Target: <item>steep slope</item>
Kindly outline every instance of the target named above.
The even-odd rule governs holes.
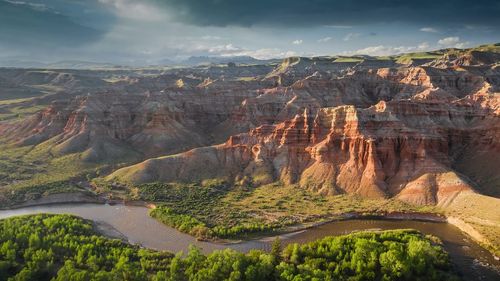
[[[160,73],[117,70],[111,73],[86,71],[79,72],[10,70],[2,72],[2,83],[14,87],[29,87],[41,83],[63,88],[65,92],[47,108],[26,119],[0,123],[0,140],[16,147],[49,147],[50,155],[56,157],[78,153],[78,160],[87,163],[107,163],[111,160],[124,159],[124,164],[141,163],[120,169],[109,175],[108,179],[134,185],[149,182],[196,181],[213,178],[223,178],[233,183],[255,186],[277,181],[306,188],[322,194],[346,193],[379,198],[386,197],[397,198],[410,203],[449,205],[460,192],[473,190],[498,197],[500,178],[497,171],[499,155],[500,75],[497,46],[465,50],[441,50],[427,54],[413,54],[385,58],[349,57],[287,58],[281,64],[215,66],[165,70]]]
[[[485,150],[494,153],[498,152],[499,115],[477,102],[479,94],[487,98],[497,99],[497,95],[480,93],[460,99],[443,93],[439,90],[427,90],[409,100],[382,102],[363,110],[352,106],[343,106],[306,110],[291,119],[274,125],[264,125],[253,129],[248,133],[233,136],[223,145],[195,149],[181,154],[153,159],[115,172],[109,178],[134,184],[157,181],[194,181],[207,178],[223,178],[258,185],[280,180],[287,184],[296,184],[325,194],[354,193],[371,197],[395,196],[404,201],[422,204],[445,204],[461,191],[473,189],[469,180],[452,169],[457,151],[464,151],[464,147],[476,147],[483,144]]]

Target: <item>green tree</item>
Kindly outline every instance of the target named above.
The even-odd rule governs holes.
[[[279,263],[281,260],[281,254],[282,250],[281,239],[278,237],[276,237],[272,244],[271,249],[271,254],[274,259],[275,264],[276,263]]]

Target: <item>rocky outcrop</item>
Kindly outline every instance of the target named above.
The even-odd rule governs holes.
[[[471,51],[471,63],[457,62],[459,57],[449,56],[445,64],[404,66],[395,63],[396,59],[382,60],[367,58],[352,62],[338,62],[336,58],[290,58],[275,66],[225,66],[174,70],[155,76],[130,76],[114,83],[107,91],[83,95],[63,101],[54,102],[51,106],[23,121],[0,125],[2,139],[22,145],[49,145],[55,155],[81,153],[83,161],[98,162],[126,158],[125,162],[143,162],[117,170],[106,178],[110,180],[136,184],[158,181],[197,181],[209,178],[223,178],[236,184],[256,186],[276,181],[309,189],[322,194],[337,194],[346,193],[378,198],[393,197],[410,203],[448,205],[463,191],[477,191],[498,197],[500,180],[497,170],[500,153],[500,68],[486,59],[496,60],[495,54],[486,58]]]
[[[468,178],[452,169],[457,151],[483,143],[490,145],[489,151],[496,151],[500,146],[499,141],[490,137],[500,132],[498,126],[492,126],[491,118],[498,124],[498,115],[478,103],[475,95],[460,99],[437,90],[428,89],[408,100],[382,101],[364,110],[352,105],[313,109],[306,109],[292,118],[277,124],[260,126],[247,133],[233,136],[224,144],[194,150],[173,156],[152,159],[134,166],[120,169],[108,178],[134,183],[183,180],[189,181],[207,178],[222,177],[235,182],[242,182],[257,185],[279,180],[287,184],[295,184],[325,194],[353,193],[371,197],[396,197],[404,201],[420,204],[445,204],[460,192],[473,189],[473,185]],[[202,173],[196,171],[202,169]]]

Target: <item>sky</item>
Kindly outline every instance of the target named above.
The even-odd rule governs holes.
[[[290,56],[350,55],[356,54],[375,55],[388,55],[453,47],[464,48],[483,44],[500,42],[500,0],[451,0],[447,1],[431,0],[410,1],[392,0],[173,0],[0,0],[0,59],[11,59],[53,62],[64,60],[79,60],[132,65],[143,65],[182,60],[191,56],[250,56],[260,59],[280,58]]]

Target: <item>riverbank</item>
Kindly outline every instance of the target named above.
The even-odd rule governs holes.
[[[128,243],[146,248],[166,251],[174,253],[181,252],[186,253],[190,245],[196,245],[205,255],[217,250],[223,250],[228,248],[245,253],[255,249],[269,251],[276,236],[264,236],[258,239],[237,241],[231,241],[231,243],[223,243],[203,241],[197,241],[194,237],[180,232],[159,222],[148,215],[148,208],[135,206],[118,204],[83,204],[65,204],[28,207],[20,209],[0,211],[0,219],[17,216],[43,213],[56,214],[73,214],[90,221],[96,222],[100,233],[120,239],[125,238]],[[480,280],[497,280],[498,273],[491,273],[491,265],[498,269],[500,265],[487,250],[476,243],[457,228],[449,224],[434,221],[412,220],[401,220],[409,214],[392,214],[387,217],[393,217],[397,219],[375,219],[380,217],[370,216],[374,219],[352,219],[354,214],[348,214],[341,220],[333,221],[329,223],[325,221],[309,225],[308,229],[296,231],[292,233],[279,235],[284,246],[293,243],[305,243],[329,236],[337,236],[362,231],[375,231],[401,229],[414,229],[426,234],[432,235],[440,238],[458,267],[468,270],[467,276],[476,276],[479,271],[484,272],[488,275],[494,274],[494,278]],[[425,215],[423,219],[427,218],[435,220],[433,216]],[[422,219],[419,214],[418,218]]]
[[[9,255],[5,255],[4,264],[15,264],[1,274],[11,279],[23,279],[37,280],[50,278],[60,280],[68,280],[79,276],[90,280],[103,279],[116,280],[124,278],[128,280],[158,280],[158,276],[168,276],[173,280],[226,280],[233,279],[256,280],[281,280],[285,277],[297,278],[337,279],[397,279],[402,269],[392,267],[395,262],[403,267],[407,275],[415,279],[458,280],[460,273],[453,264],[442,244],[415,230],[393,230],[356,233],[337,236],[328,236],[291,246],[278,245],[271,251],[238,252],[230,249],[204,254],[195,248],[190,248],[188,255],[175,255],[170,252],[141,249],[136,246],[103,237],[91,229],[92,225],[88,220],[69,215],[37,214],[0,220],[0,244],[9,250]],[[313,273],[295,271],[293,267],[313,269]],[[396,259],[386,259],[398,248]],[[53,262],[40,262],[39,255]],[[359,253],[365,254],[369,259],[360,257]],[[360,266],[371,270],[358,270]],[[34,260],[31,253],[38,253]],[[30,237],[30,243],[26,243],[26,237]]]
[[[367,220],[410,221],[432,222],[437,223],[447,223],[447,218],[440,214],[428,213],[414,213],[392,212],[373,214],[359,213],[351,212],[328,217],[326,217],[320,221],[306,223],[302,223],[288,226],[274,232],[256,233],[247,239],[213,239],[212,241],[217,243],[228,244],[240,243],[244,241],[261,240],[271,240],[277,237],[290,237],[296,234],[328,224],[336,222],[352,220]]]
[[[348,212],[325,216],[316,217],[313,221],[302,223],[298,223],[286,226],[274,232],[266,232],[247,235],[245,239],[214,239],[209,241],[217,243],[229,245],[246,241],[264,239],[281,235],[293,235],[299,232],[308,230],[319,226],[337,221],[356,219],[398,220],[408,220],[438,222],[447,222],[459,229],[469,237],[487,249],[497,257],[499,256],[498,245],[490,239],[496,234],[484,235],[497,225],[493,222],[488,222],[487,228],[478,229],[478,224],[485,221],[473,216],[475,225],[471,224],[470,219],[463,219],[463,212],[449,212],[444,215],[439,213],[419,212],[381,211],[374,212]],[[36,206],[41,206],[63,204],[79,204],[83,203],[108,204],[112,205],[117,204],[122,204],[128,206],[134,206],[143,207],[151,209],[156,207],[156,204],[144,201],[113,199],[107,199],[101,196],[92,196],[87,193],[72,193],[54,194],[35,200],[30,201],[3,209],[4,210],[24,208]],[[461,213],[461,216],[456,215]]]
[[[107,203],[105,199],[95,196],[89,194],[84,192],[73,192],[71,193],[62,193],[50,194],[37,199],[25,201],[25,202],[6,207],[0,207],[0,210],[10,210],[38,206],[42,206],[54,204],[70,204],[91,203],[102,204]]]
[[[458,195],[452,203],[444,208],[446,217],[448,218],[448,222],[458,228],[491,252],[500,260],[500,199],[479,194],[472,192],[465,192]]]
[[[245,241],[258,240],[283,235],[292,235],[295,233],[318,227],[322,225],[338,221],[357,219],[395,220],[408,220],[438,222],[447,222],[445,217],[436,213],[424,213],[412,212],[408,213],[402,212],[388,212],[370,213],[348,212],[320,218],[320,221],[315,221],[290,225],[273,232],[254,233],[246,236],[246,239],[224,239],[216,238],[208,240],[212,242],[229,245]],[[107,199],[101,196],[91,196],[85,193],[64,193],[60,194],[52,194],[42,198],[35,200],[28,201],[22,204],[15,205],[8,208],[1,208],[0,210],[12,210],[30,207],[55,205],[60,204],[106,204],[113,205],[120,204],[128,206],[144,207],[150,209],[156,208],[156,204],[144,201],[135,200]],[[122,239],[122,235],[115,235],[106,227],[102,227],[106,234],[113,237]]]
[[[46,196],[33,200],[29,200],[20,204],[16,204],[11,206],[5,207],[0,207],[0,210],[11,210],[29,207],[42,206],[57,204],[84,204],[88,203],[101,204],[108,204],[112,205],[117,204],[121,204],[129,206],[134,206],[145,207],[151,209],[156,207],[155,204],[143,201],[137,200],[109,199],[102,196],[98,196],[85,192],[73,192],[71,193],[64,193],[50,194]]]

